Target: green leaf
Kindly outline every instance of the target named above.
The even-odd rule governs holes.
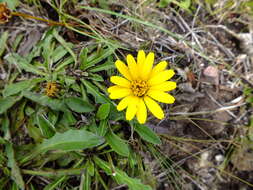
[[[95,129],[98,129],[96,130],[97,134],[101,136],[105,136],[106,132],[107,134],[108,128],[108,120],[107,119],[105,120],[100,120],[99,127]]]
[[[39,146],[38,150],[40,150],[40,152],[44,152],[50,150],[62,150],[66,151],[81,150],[94,147],[99,145],[103,143],[104,142],[103,138],[85,130],[84,129],[80,130],[72,130],[72,129],[62,133],[56,133],[52,138],[44,140],[42,144]]]
[[[64,47],[60,45],[60,46],[57,47],[52,53],[53,63],[56,63],[57,62],[65,56],[68,52]]]
[[[73,52],[71,48],[72,44],[66,42],[62,37],[63,36],[60,36],[56,30],[57,29],[53,29],[53,34],[55,38],[55,40],[56,38],[58,42],[70,53],[74,60],[75,64],[77,63],[77,57],[75,53]]]
[[[91,80],[96,81],[103,82],[104,80],[102,76],[98,74],[91,74],[87,77]]]
[[[247,104],[248,103],[253,103],[253,95],[248,97],[246,99]]]
[[[21,100],[16,109],[15,122],[13,122],[14,125],[12,127],[13,130],[17,130],[22,126],[23,126],[25,118],[24,111],[24,109],[26,105],[26,100],[22,99],[24,100]]]
[[[84,85],[86,88],[88,93],[94,96],[96,103],[110,103],[111,101],[100,92],[99,91],[96,86],[95,86],[88,81],[83,79],[81,79],[81,81]]]
[[[31,120],[29,120],[28,124],[26,126],[27,131],[29,136],[34,139],[35,142],[41,142],[43,138],[41,132],[41,130],[37,127],[34,126]]]
[[[64,123],[65,124],[67,124],[64,126],[69,126],[73,125],[77,122],[75,118],[72,113],[72,111],[68,110],[70,111],[65,111],[62,119]]]
[[[24,163],[35,157],[40,153],[44,153],[50,150],[57,150],[68,151],[81,150],[94,147],[99,145],[103,143],[104,139],[101,137],[94,134],[83,129],[79,130],[69,130],[63,133],[56,133],[53,137],[49,139],[45,139],[41,145],[40,145],[28,155],[23,158],[20,162],[20,163]]]
[[[107,48],[105,49],[101,49],[99,53],[97,55],[95,59],[91,60],[87,60],[88,62],[87,64],[83,66],[83,68],[84,70],[89,68],[100,62],[104,59],[108,57],[114,53],[115,49],[113,48]]]
[[[33,87],[33,86],[39,82],[43,81],[45,79],[39,78],[35,79],[34,79],[22,81],[15,83],[14,83],[7,85],[3,91],[3,96],[5,97],[13,95],[18,93],[25,89]]]
[[[88,160],[86,164],[87,164],[86,168],[87,166],[87,171],[90,176],[94,176],[95,170],[94,163],[90,160]]]
[[[98,119],[102,120],[107,118],[110,112],[110,105],[111,104],[108,103],[100,105],[100,107],[98,109],[96,116]]]
[[[25,34],[21,33],[19,34],[14,38],[16,39],[12,42],[11,49],[12,47],[12,52],[16,52],[19,45],[23,39]]]
[[[97,0],[100,7],[104,9],[109,9],[109,2],[106,0]]]
[[[4,138],[0,137],[0,144],[5,144],[6,142],[6,140]],[[1,160],[1,159],[0,158],[0,160]]]
[[[47,106],[54,110],[59,111],[66,111],[68,110],[64,103],[64,101],[58,99],[54,99],[38,93],[34,93],[29,91],[23,91],[23,96],[27,98],[44,106]]]
[[[55,128],[53,124],[47,119],[43,113],[38,112],[37,117],[37,122],[40,129],[42,135],[47,138],[51,138],[55,133]]]
[[[12,144],[8,143],[6,145],[6,151],[8,159],[8,167],[12,168],[11,169],[11,177],[19,187],[21,189],[25,189],[25,185],[21,174],[20,169],[18,166],[17,161],[16,163],[14,151]]]
[[[105,137],[106,141],[114,151],[123,156],[124,156],[128,157],[129,155],[129,148],[127,144],[126,144],[124,140],[122,140],[119,136],[115,134],[110,130],[109,130],[106,135]]]
[[[8,0],[0,0],[0,2],[6,2],[8,6],[11,10],[13,10],[19,5],[20,1],[18,0],[10,0],[12,1]]]
[[[10,131],[9,127],[10,129],[10,121],[7,115],[8,114],[5,114],[1,122],[1,131],[5,132],[4,133],[4,138],[5,140],[9,140],[11,139],[11,135]]]
[[[113,62],[109,61],[106,62],[106,63],[93,67],[91,68],[93,69],[89,69],[90,72],[94,72],[105,71],[103,70],[107,71],[107,70],[115,68],[115,66]]]
[[[171,4],[172,0],[160,0],[159,5],[160,8],[164,8],[168,6],[170,2]]]
[[[81,176],[81,181],[79,190],[91,190],[90,185],[91,187],[91,176],[90,176],[88,171],[86,169],[85,174],[84,172]]]
[[[6,31],[2,33],[0,39],[0,58],[2,56],[6,48],[6,43],[8,38],[8,34],[9,35],[7,31]]]
[[[80,69],[83,70],[87,62],[87,58],[88,52],[89,51],[87,47],[86,47],[82,49],[79,56],[80,62]]]
[[[119,112],[116,107],[117,106],[111,106],[111,108],[109,116],[110,120],[117,121],[121,120],[125,120],[125,116],[124,112]]]
[[[53,37],[52,32],[53,28],[51,28],[51,29],[47,31],[44,35],[43,40],[39,43],[41,43],[42,51],[40,55],[41,57],[41,54],[44,60],[43,65],[45,69],[46,67],[47,71],[49,67],[50,69],[53,59],[53,54],[52,56],[55,47],[54,46],[53,41]]]
[[[44,190],[53,190],[57,189],[58,186],[65,180],[66,180],[66,176],[62,176],[58,178],[54,181],[49,184],[42,189]]]
[[[104,161],[97,157],[94,157],[94,160],[97,165],[108,175],[112,176],[117,182],[119,184],[127,184],[129,188],[129,190],[151,190],[153,189],[149,186],[141,183],[142,182],[138,179],[129,177],[125,172],[117,168],[113,168],[116,170],[114,171],[112,171],[112,166],[108,163]]]
[[[26,70],[24,71],[29,72],[39,75],[46,76],[46,73],[45,73],[40,70],[35,66],[30,63],[26,58],[22,57],[19,55],[15,53],[11,53],[13,54],[9,54],[5,57],[7,61],[11,64],[15,64],[17,66],[21,69]]]
[[[186,10],[190,10],[189,9],[191,5],[191,0],[185,0],[179,3],[179,5],[180,7]]]
[[[177,1],[179,0],[161,0],[159,3],[159,7],[163,8],[167,7],[170,3],[174,3],[175,4],[181,8],[187,10],[189,10],[191,4],[191,0]]]
[[[148,142],[155,144],[161,144],[161,140],[160,139],[156,134],[156,133],[151,130],[150,128],[145,125],[142,125],[137,123],[134,127],[134,130],[139,134],[142,139]]]
[[[8,96],[10,97],[0,98],[0,114],[4,113],[6,111],[10,108],[18,101],[23,97],[17,96],[19,97],[15,96]]]
[[[63,68],[70,64],[74,63],[74,61],[73,57],[69,57],[67,58],[63,61],[58,64],[57,65],[55,71],[56,72],[60,72],[62,68],[63,69],[65,69]]]
[[[12,186],[10,190],[19,190],[19,189],[18,185],[14,182],[13,181]]]
[[[70,109],[76,112],[81,113],[91,112],[95,109],[93,105],[89,104],[89,103],[84,101],[83,99],[76,97],[70,97],[65,99],[65,102]]]

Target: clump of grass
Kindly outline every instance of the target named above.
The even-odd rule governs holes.
[[[54,187],[63,188],[70,179],[69,175],[74,175],[76,179],[80,178],[80,184],[75,185],[70,183],[71,188],[92,189],[110,188],[104,180],[112,179],[119,184],[126,184],[131,189],[153,189],[148,185],[143,184],[137,178],[134,158],[131,166],[127,161],[123,166],[124,170],[119,169],[122,161],[129,157],[138,156],[138,152],[134,152],[127,142],[130,127],[139,134],[141,138],[155,144],[160,144],[159,138],[146,126],[139,126],[134,123],[126,123],[124,127],[115,123],[125,118],[117,112],[114,104],[107,96],[105,82],[107,77],[114,69],[113,55],[115,50],[103,45],[98,48],[95,44],[88,46],[76,54],[72,49],[73,45],[62,38],[56,29],[52,28],[45,33],[43,38],[25,58],[16,53],[9,53],[5,58],[6,62],[16,68],[5,80],[5,87],[1,91],[2,95],[0,99],[1,105],[0,111],[3,131],[2,144],[5,148],[5,152],[1,152],[3,169],[2,178],[4,182],[1,188],[12,188],[17,186],[22,189],[27,185],[36,189],[35,179],[43,179],[43,185],[47,190]],[[127,175],[126,170],[133,174],[132,178]],[[27,138],[26,142],[19,142],[19,139]],[[22,73],[29,73],[28,78]],[[128,126],[128,131],[124,128]],[[106,179],[104,174],[108,175]]]

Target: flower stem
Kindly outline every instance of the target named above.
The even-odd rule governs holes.
[[[35,175],[38,176],[53,177],[57,176],[72,175],[76,175],[80,174],[85,171],[86,168],[84,167],[80,168],[75,168],[67,169],[51,170],[47,171],[37,170],[31,170],[23,169],[21,170],[23,174]]]
[[[12,12],[11,14],[14,16],[19,16],[24,18],[33,19],[48,23],[49,25],[60,26],[67,26],[68,24],[60,22],[58,22],[42,18],[38,17],[23,13],[19,12]]]

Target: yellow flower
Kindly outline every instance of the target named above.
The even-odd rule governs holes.
[[[0,24],[3,24],[9,21],[9,18],[11,18],[11,12],[9,8],[7,6],[6,2],[2,3],[0,3]]]
[[[45,90],[46,95],[49,97],[55,97],[56,96],[58,91],[59,91],[58,86],[59,85],[55,82],[47,82]]]
[[[153,67],[154,61],[154,53],[150,52],[146,57],[144,50],[139,50],[137,57],[137,63],[132,55],[127,55],[127,67],[123,62],[118,59],[115,63],[116,67],[123,77],[117,76],[111,76],[110,81],[115,85],[108,88],[109,96],[112,99],[122,99],[117,106],[117,110],[120,111],[126,109],[126,120],[132,120],[136,116],[139,123],[145,123],[147,118],[147,107],[153,115],[159,119],[164,119],[164,112],[156,101],[164,103],[170,104],[174,103],[175,99],[172,95],[166,93],[176,88],[176,83],[168,80],[175,74],[173,70],[166,70],[167,65],[167,61],[161,61],[160,63]]]

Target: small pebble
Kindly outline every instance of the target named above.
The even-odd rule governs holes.
[[[220,154],[219,154],[215,156],[215,160],[219,163],[223,162],[224,160],[224,156]]]

